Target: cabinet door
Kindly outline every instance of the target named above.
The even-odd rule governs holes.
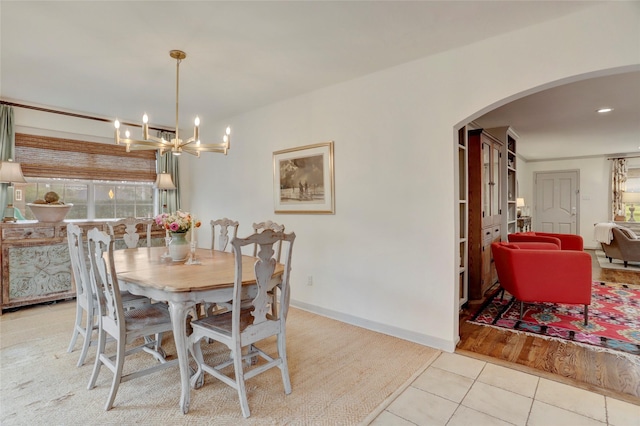
[[[493,187],[492,178],[492,161],[491,157],[492,153],[492,145],[487,139],[482,138],[482,174],[483,172],[482,181],[482,223],[483,227],[489,226],[493,224],[492,215],[492,209],[493,205],[492,200],[492,185]]]
[[[492,224],[500,224],[501,220],[501,207],[502,197],[501,190],[502,186],[501,171],[501,154],[500,156],[501,145],[494,143],[491,146],[491,187],[492,191],[491,202],[491,215],[493,218]]]

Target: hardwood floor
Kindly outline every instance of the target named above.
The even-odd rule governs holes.
[[[519,333],[469,323],[465,320],[479,307],[477,303],[472,305],[460,316],[460,341],[455,352],[493,362],[504,363],[511,367],[556,379],[561,376],[564,381],[583,388],[619,398],[640,405],[640,357],[626,357],[570,343],[523,333]],[[640,272],[606,269],[600,268],[593,250],[587,250],[592,254],[593,279],[597,280],[640,285]]]

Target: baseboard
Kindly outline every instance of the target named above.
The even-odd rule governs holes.
[[[423,345],[448,352],[454,352],[457,342],[436,338],[422,333],[418,333],[395,327],[328,309],[309,304],[299,301],[291,300],[290,305],[297,308],[332,319],[356,326]]]

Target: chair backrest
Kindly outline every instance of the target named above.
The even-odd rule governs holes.
[[[92,303],[93,297],[93,292],[89,275],[88,264],[88,259],[85,253],[83,241],[83,229],[72,223],[67,224],[67,238],[72,272],[76,287],[76,301],[87,310],[88,303]]]
[[[276,232],[285,232],[285,225],[280,225],[270,220],[264,222],[254,223],[252,226],[255,234],[266,230],[272,230]],[[279,241],[276,247],[276,261],[280,263],[281,249],[281,244]],[[258,246],[256,243],[254,246],[253,256],[256,257],[257,253]]]
[[[257,294],[250,302],[253,319],[252,324],[244,330],[243,334],[252,335],[251,339],[260,339],[279,332],[277,323],[285,321],[287,316],[290,296],[289,278],[290,277],[292,252],[295,233],[287,234],[270,230],[266,230],[261,233],[256,233],[246,238],[236,238],[231,241],[235,258],[235,271],[234,291],[232,303],[232,317],[233,324],[232,333],[238,336],[241,311],[247,308],[247,301],[243,299],[242,284],[243,280],[242,271],[242,247],[253,243],[259,247],[258,253],[254,268],[257,286]],[[279,285],[278,299],[279,307],[275,317],[271,313],[270,304],[274,302],[267,292],[274,290],[272,278],[277,264],[275,257],[274,245],[278,244],[282,246],[286,244],[284,260],[284,269]]]
[[[227,218],[213,220],[210,222],[212,230],[212,244],[211,246],[213,250],[225,251],[230,239],[229,234],[229,230],[231,230],[231,238],[236,238],[239,225],[239,222],[231,220]],[[215,244],[217,239],[217,245]]]
[[[139,239],[140,237],[137,231],[137,227],[140,225],[146,230],[146,239],[147,247],[151,247],[151,232],[154,221],[153,219],[132,218],[126,218],[108,223],[110,235],[115,239],[115,228],[124,225],[125,228],[123,238],[127,248],[134,248],[138,246]]]
[[[114,245],[114,240],[112,236],[101,231],[97,228],[93,228],[87,234],[90,263],[90,275],[93,288],[98,300],[98,306],[100,321],[107,332],[112,335],[125,335],[125,329],[124,312],[122,303],[121,294],[118,283],[113,255]]]

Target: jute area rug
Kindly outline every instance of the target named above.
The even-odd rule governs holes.
[[[81,341],[79,337],[74,353],[67,353],[75,312],[75,301],[39,306],[3,314],[0,318],[0,425],[11,425],[163,424],[216,425],[258,424],[275,425],[347,425],[360,423],[391,395],[437,356],[437,350],[292,308],[287,323],[287,344],[292,391],[291,395],[285,395],[279,369],[273,369],[249,380],[247,386],[251,418],[243,419],[236,391],[206,374],[203,388],[191,391],[191,406],[188,415],[183,415],[179,407],[180,386],[178,367],[122,383],[116,396],[114,408],[105,413],[104,407],[111,384],[112,373],[102,366],[96,389],[86,390],[95,357],[95,347],[91,347],[83,367],[76,367]],[[125,372],[155,362],[147,354],[139,353],[125,360]],[[224,357],[226,353],[219,344],[202,345],[207,359]],[[175,357],[173,338],[170,334],[162,340],[169,359]],[[275,341],[270,341],[266,347],[275,350]]]
[[[611,263],[602,250],[596,250],[595,253],[597,259],[600,267],[606,269],[613,269],[631,271],[636,271],[640,272],[640,262],[629,262],[627,267],[624,266],[624,261],[617,259],[612,259]]]

